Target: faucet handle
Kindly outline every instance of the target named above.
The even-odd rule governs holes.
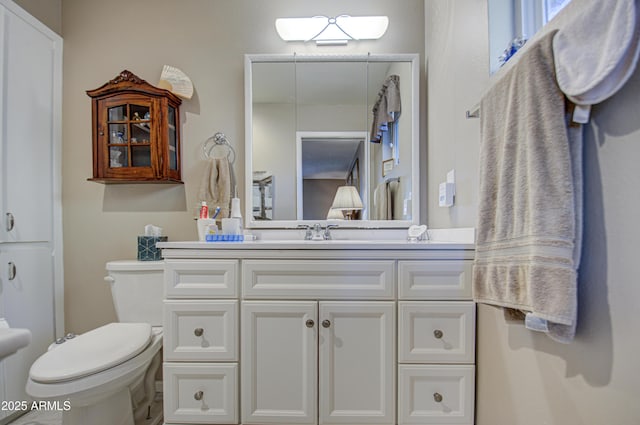
[[[297,227],[297,228],[306,230],[305,235],[305,240],[311,240],[313,235],[312,229],[310,225],[303,224],[299,224]]]
[[[339,226],[336,224],[327,224],[323,236],[325,240],[329,240],[331,239],[331,235],[330,230],[334,228],[336,228]]]

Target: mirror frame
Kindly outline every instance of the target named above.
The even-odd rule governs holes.
[[[419,80],[420,73],[419,54],[369,54],[353,55],[331,54],[245,54],[245,61],[245,174],[245,228],[270,229],[295,228],[299,225],[304,224],[310,225],[318,223],[324,226],[328,224],[337,224],[342,228],[407,228],[411,225],[420,223],[420,180],[419,176],[420,140],[419,130],[420,126],[419,95],[420,91]],[[263,62],[298,62],[411,62],[411,81],[412,87],[410,103],[412,112],[411,175],[411,220],[254,220],[253,215],[253,133],[252,64]]]

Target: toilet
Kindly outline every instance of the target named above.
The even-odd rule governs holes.
[[[155,403],[155,389],[156,373],[161,365],[163,286],[163,261],[127,261],[113,261],[106,264],[108,275],[104,278],[110,285],[118,322],[111,323],[77,336],[70,334],[51,344],[48,351],[38,358],[31,367],[25,391],[36,400],[44,401],[62,411],[62,425],[156,425],[162,423],[162,403]]]

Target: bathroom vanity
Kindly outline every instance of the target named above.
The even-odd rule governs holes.
[[[166,424],[208,423],[233,424],[474,424],[475,347],[475,306],[471,299],[472,243],[405,242],[400,240],[348,241],[261,240],[252,242],[161,242],[165,262],[164,347],[164,412]]]

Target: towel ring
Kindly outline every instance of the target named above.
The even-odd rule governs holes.
[[[220,132],[216,132],[213,136],[206,140],[203,146],[203,153],[206,158],[219,158],[226,157],[231,165],[234,163],[236,154],[234,149],[229,143],[225,135]]]

